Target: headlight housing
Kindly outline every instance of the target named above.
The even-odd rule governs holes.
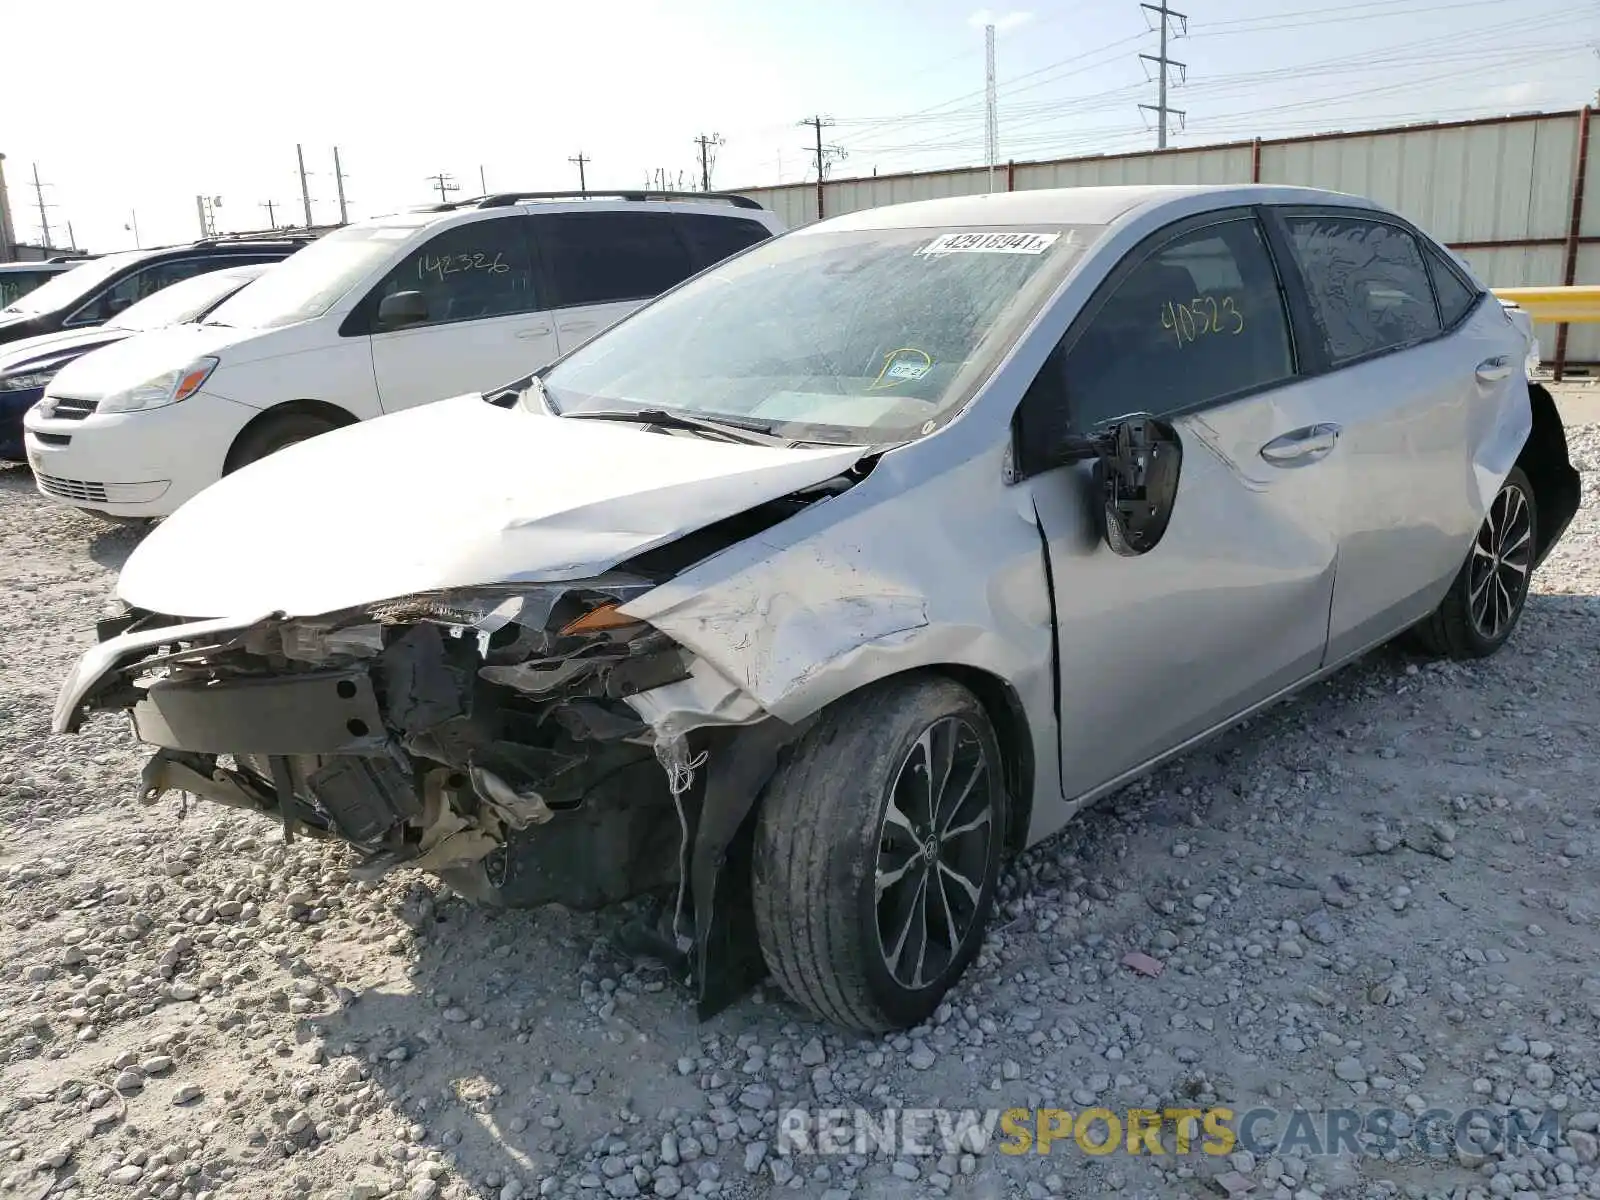
[[[169,405],[191,397],[202,386],[219,364],[216,357],[201,357],[184,366],[167,371],[134,387],[104,396],[98,403],[97,410],[100,414],[142,411]]]
[[[33,370],[0,376],[0,393],[43,389],[56,374],[54,370]]]

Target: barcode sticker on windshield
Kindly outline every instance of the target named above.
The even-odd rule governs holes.
[[[1058,233],[1000,232],[970,232],[940,235],[916,253],[923,255],[939,255],[953,253],[982,253],[1039,255],[1052,246],[1060,238]]]

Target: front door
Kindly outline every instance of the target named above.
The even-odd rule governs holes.
[[[1088,465],[1048,469],[1030,482],[1049,559],[1057,624],[1063,791],[1070,800],[1113,780],[1316,672],[1323,656],[1336,559],[1328,478],[1315,442],[1318,417],[1310,383],[1299,379],[1275,267],[1256,219],[1246,214],[1197,225],[1134,252],[1138,262],[1115,273],[1086,311],[1088,323],[1070,332],[1059,363],[1075,428],[1094,429],[1125,413],[1142,411],[1172,418],[1185,451],[1175,506],[1166,535],[1152,551],[1134,559],[1116,555],[1096,535]],[[1270,461],[1261,451],[1287,437],[1309,447],[1294,460]]]
[[[469,392],[491,390],[529,373],[558,357],[557,340],[552,315],[541,310],[522,216],[508,215],[451,226],[406,256],[378,286],[369,303],[375,322],[371,341],[374,376],[382,408],[389,412]],[[383,296],[404,291],[420,292],[426,304],[426,320],[397,329],[385,329],[376,322],[376,304]]]
[[[1337,450],[1327,464],[1338,482],[1339,578],[1330,615],[1328,661],[1337,661],[1385,639],[1431,613],[1457,573],[1484,514],[1484,484],[1475,471],[1473,449],[1492,442],[1508,405],[1507,388],[1523,386],[1521,339],[1501,307],[1491,299],[1479,303],[1439,252],[1409,230],[1376,214],[1346,211],[1286,212],[1283,227],[1306,288],[1318,350],[1330,369],[1314,383],[1321,419],[1339,427]]]

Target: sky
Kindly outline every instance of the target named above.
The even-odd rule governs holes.
[[[1135,0],[1024,0],[1017,6],[980,10],[969,0],[583,0],[466,0],[418,7],[356,0],[277,0],[266,6],[191,0],[54,0],[50,5],[7,4],[0,16],[0,48],[40,48],[0,57],[0,140],[18,239],[37,243],[41,227],[31,175],[37,163],[54,242],[104,252],[146,246],[198,237],[197,194],[222,198],[214,213],[219,231],[267,228],[267,201],[278,223],[304,222],[295,146],[303,145],[315,222],[338,220],[332,153],[339,146],[351,219],[437,201],[433,174],[452,175],[462,198],[482,191],[576,188],[580,153],[589,187],[644,187],[657,173],[698,186],[698,136],[717,136],[712,187],[748,187],[816,178],[807,117],[825,117],[830,179],[984,162],[984,24],[996,25],[1000,162],[1154,148],[1152,65],[1138,56],[1159,52],[1153,16]],[[1186,65],[1174,73],[1172,146],[1580,106],[1600,94],[1600,0],[1168,0],[1188,17],[1167,53]]]

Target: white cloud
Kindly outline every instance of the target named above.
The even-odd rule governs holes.
[[[1031,11],[1011,10],[998,14],[986,9],[980,9],[970,15],[968,21],[973,28],[981,28],[992,23],[996,28],[997,34],[1009,32],[1030,22],[1034,15]]]

